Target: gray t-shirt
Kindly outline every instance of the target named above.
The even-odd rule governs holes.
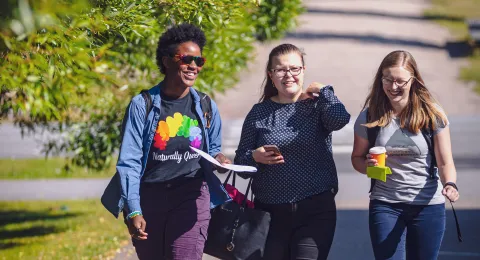
[[[438,176],[433,179],[429,177],[429,171],[431,158],[426,141],[421,132],[416,134],[399,127],[400,123],[400,118],[394,118],[391,123],[381,129],[376,140],[375,146],[385,146],[388,156],[386,160],[386,166],[391,168],[393,174],[387,175],[386,182],[380,181],[376,181],[374,188],[371,193],[370,200],[378,200],[391,203],[406,203],[418,205],[431,205],[445,203],[444,197],[441,193],[442,189],[442,185]],[[363,110],[359,115],[354,126],[354,133],[363,138],[368,139],[367,131],[367,127],[363,126],[366,122],[367,110]],[[447,126],[443,124],[439,124],[433,135],[437,134]]]

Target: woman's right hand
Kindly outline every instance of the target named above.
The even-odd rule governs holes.
[[[129,223],[128,227],[131,237],[137,240],[146,240],[148,235],[145,231],[146,227],[146,222],[142,215],[138,215],[134,217],[130,219],[129,218]]]
[[[367,160],[366,158],[365,163],[368,166],[366,167],[374,166],[378,166],[378,163],[376,159],[373,159],[372,155],[371,154],[367,154],[366,156]],[[388,155],[385,155],[385,158],[388,158]]]
[[[258,163],[266,164],[269,165],[280,164],[285,162],[283,156],[281,155],[274,155],[274,151],[264,151],[266,150],[262,146],[253,151],[252,155],[254,160]]]
[[[365,163],[368,166],[366,167],[376,166],[378,165],[377,161],[375,158],[374,160],[371,154],[367,154],[366,156],[367,160],[366,158]]]

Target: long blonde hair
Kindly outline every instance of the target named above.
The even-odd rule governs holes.
[[[400,50],[390,53],[384,58],[379,67],[369,94],[366,100],[363,109],[368,108],[368,116],[366,126],[370,128],[378,126],[383,127],[387,126],[391,121],[394,115],[393,108],[388,98],[383,89],[382,78],[384,69],[398,66],[402,67],[411,73],[413,77],[413,81],[410,90],[408,104],[399,114],[401,128],[406,128],[413,133],[417,133],[422,129],[432,127],[434,131],[437,127],[437,120],[442,120],[444,124],[447,122],[445,115],[439,108],[438,104],[426,87],[413,56],[409,52]]]

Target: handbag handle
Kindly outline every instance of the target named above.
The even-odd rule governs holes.
[[[232,186],[235,187],[236,179],[236,172],[232,170],[230,170],[227,177],[224,182],[223,185],[225,187],[233,173]]]
[[[246,193],[245,191],[244,199],[242,203],[242,207],[245,208],[246,208],[246,201],[247,203],[248,194],[250,191],[253,179],[254,178],[250,178],[249,182],[247,186]],[[253,195],[253,192],[252,193]]]
[[[247,187],[242,204],[241,204],[243,208],[245,208],[249,192],[250,192],[253,179],[253,177],[251,177],[247,186]],[[230,170],[227,177],[224,182],[223,185],[225,187],[229,180],[233,173],[232,185],[234,187],[235,187],[236,177],[236,172],[232,170]],[[253,202],[253,191],[251,194],[251,199]]]

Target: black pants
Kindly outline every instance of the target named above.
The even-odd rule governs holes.
[[[332,191],[327,191],[295,203],[279,204],[265,204],[255,200],[255,207],[268,212],[271,214],[271,221],[270,228],[265,248],[264,259],[269,260],[284,260],[297,259],[307,260],[326,259],[330,250],[334,235],[336,223],[336,207],[334,199],[335,195]]]

